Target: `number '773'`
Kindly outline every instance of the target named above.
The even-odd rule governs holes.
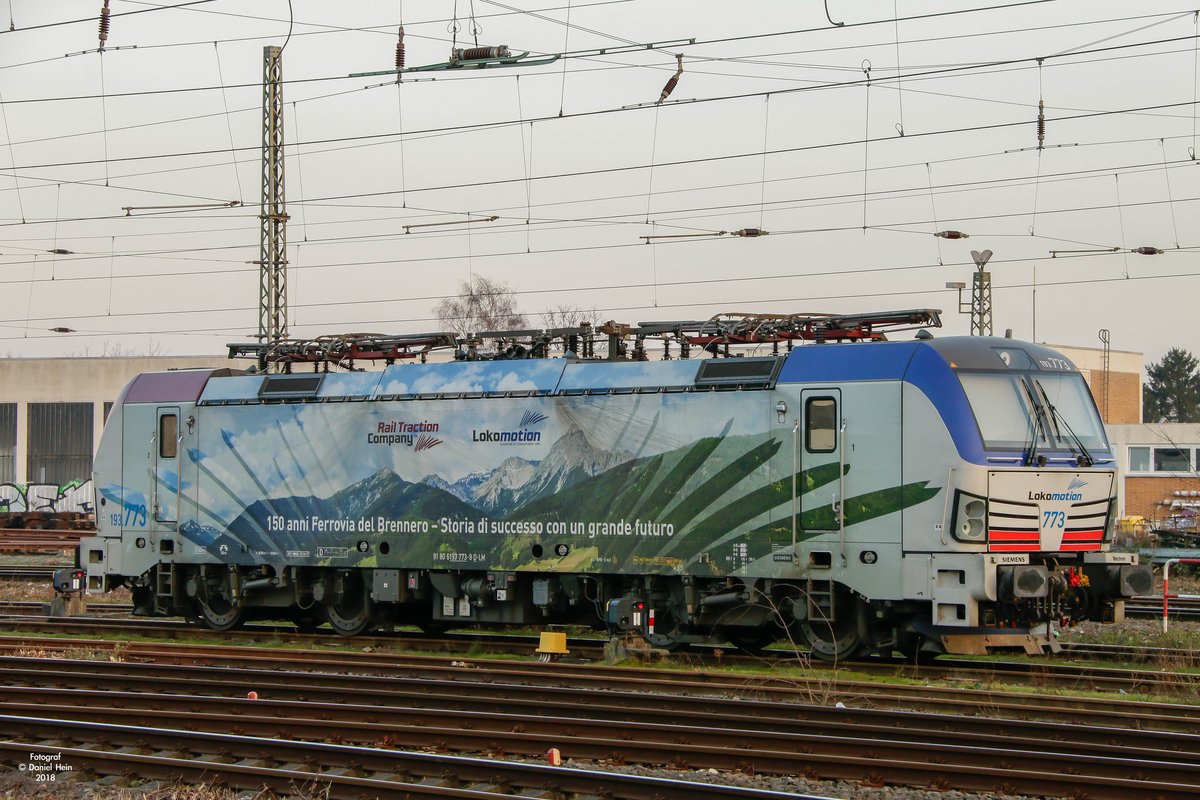
[[[1057,528],[1061,529],[1065,527],[1066,514],[1062,511],[1044,511],[1042,514],[1042,527],[1047,529],[1052,528]]]

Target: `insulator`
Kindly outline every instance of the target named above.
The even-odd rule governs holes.
[[[673,75],[666,83],[662,91],[658,102],[661,103],[667,98],[676,87],[679,81],[679,75]]]
[[[677,71],[667,82],[662,91],[659,99],[657,103],[661,104],[671,93],[676,87],[683,72],[683,54],[676,54],[677,64]]]
[[[99,37],[100,47],[103,48],[104,44],[107,40],[111,22],[110,17],[109,0],[104,0],[103,6],[100,12],[99,27]]]
[[[397,71],[402,70],[405,65],[405,55],[404,32],[403,26],[399,27],[399,39],[396,45],[395,56],[395,66]]]
[[[758,228],[746,228],[735,231],[730,235],[744,237],[756,237],[769,235],[768,231]]]
[[[1038,147],[1040,150],[1043,146],[1045,137],[1045,127],[1044,102],[1039,99],[1039,110],[1037,122],[1037,133]]]
[[[1151,246],[1140,246],[1131,250],[1132,253],[1143,255],[1158,255],[1164,253],[1161,249]]]
[[[952,230],[937,231],[933,235],[940,238],[951,240],[964,239],[969,238],[969,234],[960,231]]]
[[[511,54],[507,44],[495,47],[485,47],[459,48],[452,50],[452,60],[458,61],[475,60],[496,59],[509,57]]]

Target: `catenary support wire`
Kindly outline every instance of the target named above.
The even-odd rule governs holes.
[[[565,104],[565,82],[567,66],[567,60],[563,59],[560,83],[560,104],[559,117],[563,116]],[[569,52],[569,35],[571,28],[570,20],[571,14],[571,0],[568,0],[566,14],[566,23],[564,27],[564,43],[563,48],[564,52]]]
[[[231,166],[234,172],[238,191],[237,196],[240,204],[244,202],[244,195],[240,178],[240,172],[237,164],[236,149],[232,129],[232,125],[225,84],[223,78],[223,71],[220,57],[218,41],[213,42],[217,66],[219,82],[221,86],[221,93],[224,106],[225,118],[230,145]]]
[[[531,230],[530,225],[531,221],[530,206],[531,196],[530,163],[532,156],[530,141],[530,151],[527,157],[527,148],[523,121],[519,126],[523,172],[525,179],[525,188],[526,202],[525,213],[526,253],[530,252],[531,244]],[[523,109],[520,82],[520,75],[515,75],[516,96],[518,111],[518,117],[523,120]],[[530,140],[532,140],[532,123],[530,123]]]
[[[940,241],[941,237],[936,236],[936,233],[939,229],[934,192],[932,182],[932,168],[930,163],[926,161],[927,179],[931,208],[934,236],[937,248],[937,264],[944,265]]]
[[[302,198],[304,194],[302,172],[301,146],[302,141],[299,129],[298,112],[296,102],[292,101],[293,110],[292,119],[293,128],[296,136],[294,148],[294,158],[296,166],[298,190]],[[303,241],[308,242],[307,229],[307,214],[303,208],[303,204],[301,204],[302,217],[301,218],[301,225]]]
[[[870,78],[871,62],[865,58],[860,66],[866,77],[865,89],[864,133],[863,144],[864,153],[863,174],[863,220],[862,229],[865,234],[867,227],[867,205],[869,158],[869,103],[871,82]]]
[[[0,92],[0,118],[3,122],[6,143],[9,155],[12,174],[19,212],[21,219],[21,224],[25,224],[26,220],[23,207],[23,202],[20,179],[16,171],[16,166],[14,153],[12,143],[12,138],[10,134],[4,100],[2,92]]]
[[[1174,244],[1176,249],[1180,248],[1177,222],[1169,172],[1167,166],[1165,148],[1165,143],[1163,139],[1159,139],[1159,144],[1162,157],[1162,161],[1163,173],[1166,185],[1168,197],[1168,203],[1170,210],[1174,234]]]
[[[1121,237],[1121,249],[1123,261],[1123,275],[1126,279],[1130,278],[1128,264],[1128,249],[1126,245],[1123,218],[1123,208],[1120,195],[1119,178],[1119,174],[1114,174],[1115,190],[1119,222]]]
[[[900,119],[896,126],[897,131],[902,138],[904,134],[903,94],[902,85],[902,70],[900,54],[899,22],[898,7],[898,0],[893,0],[895,33],[896,67],[896,87],[898,102]]]

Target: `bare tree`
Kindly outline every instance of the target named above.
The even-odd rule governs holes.
[[[506,284],[474,273],[468,281],[461,281],[459,295],[445,298],[434,307],[433,312],[443,326],[463,336],[483,331],[521,328],[527,326],[526,317],[519,311],[514,291]]]
[[[87,358],[91,357],[106,358],[120,358],[153,357],[161,356],[166,354],[166,350],[161,343],[149,338],[142,349],[124,343],[120,341],[114,342],[105,338],[99,345],[89,344],[83,344],[77,349],[67,352],[67,357],[76,358]]]
[[[603,324],[595,307],[587,311],[573,304],[561,304],[554,307],[547,309],[539,314],[538,319],[541,327],[547,329],[577,327],[587,323],[595,327]]]

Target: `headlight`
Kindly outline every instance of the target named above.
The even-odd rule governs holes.
[[[984,541],[986,534],[986,525],[987,505],[985,499],[960,491],[956,493],[953,535],[957,540],[974,543],[980,543]]]

